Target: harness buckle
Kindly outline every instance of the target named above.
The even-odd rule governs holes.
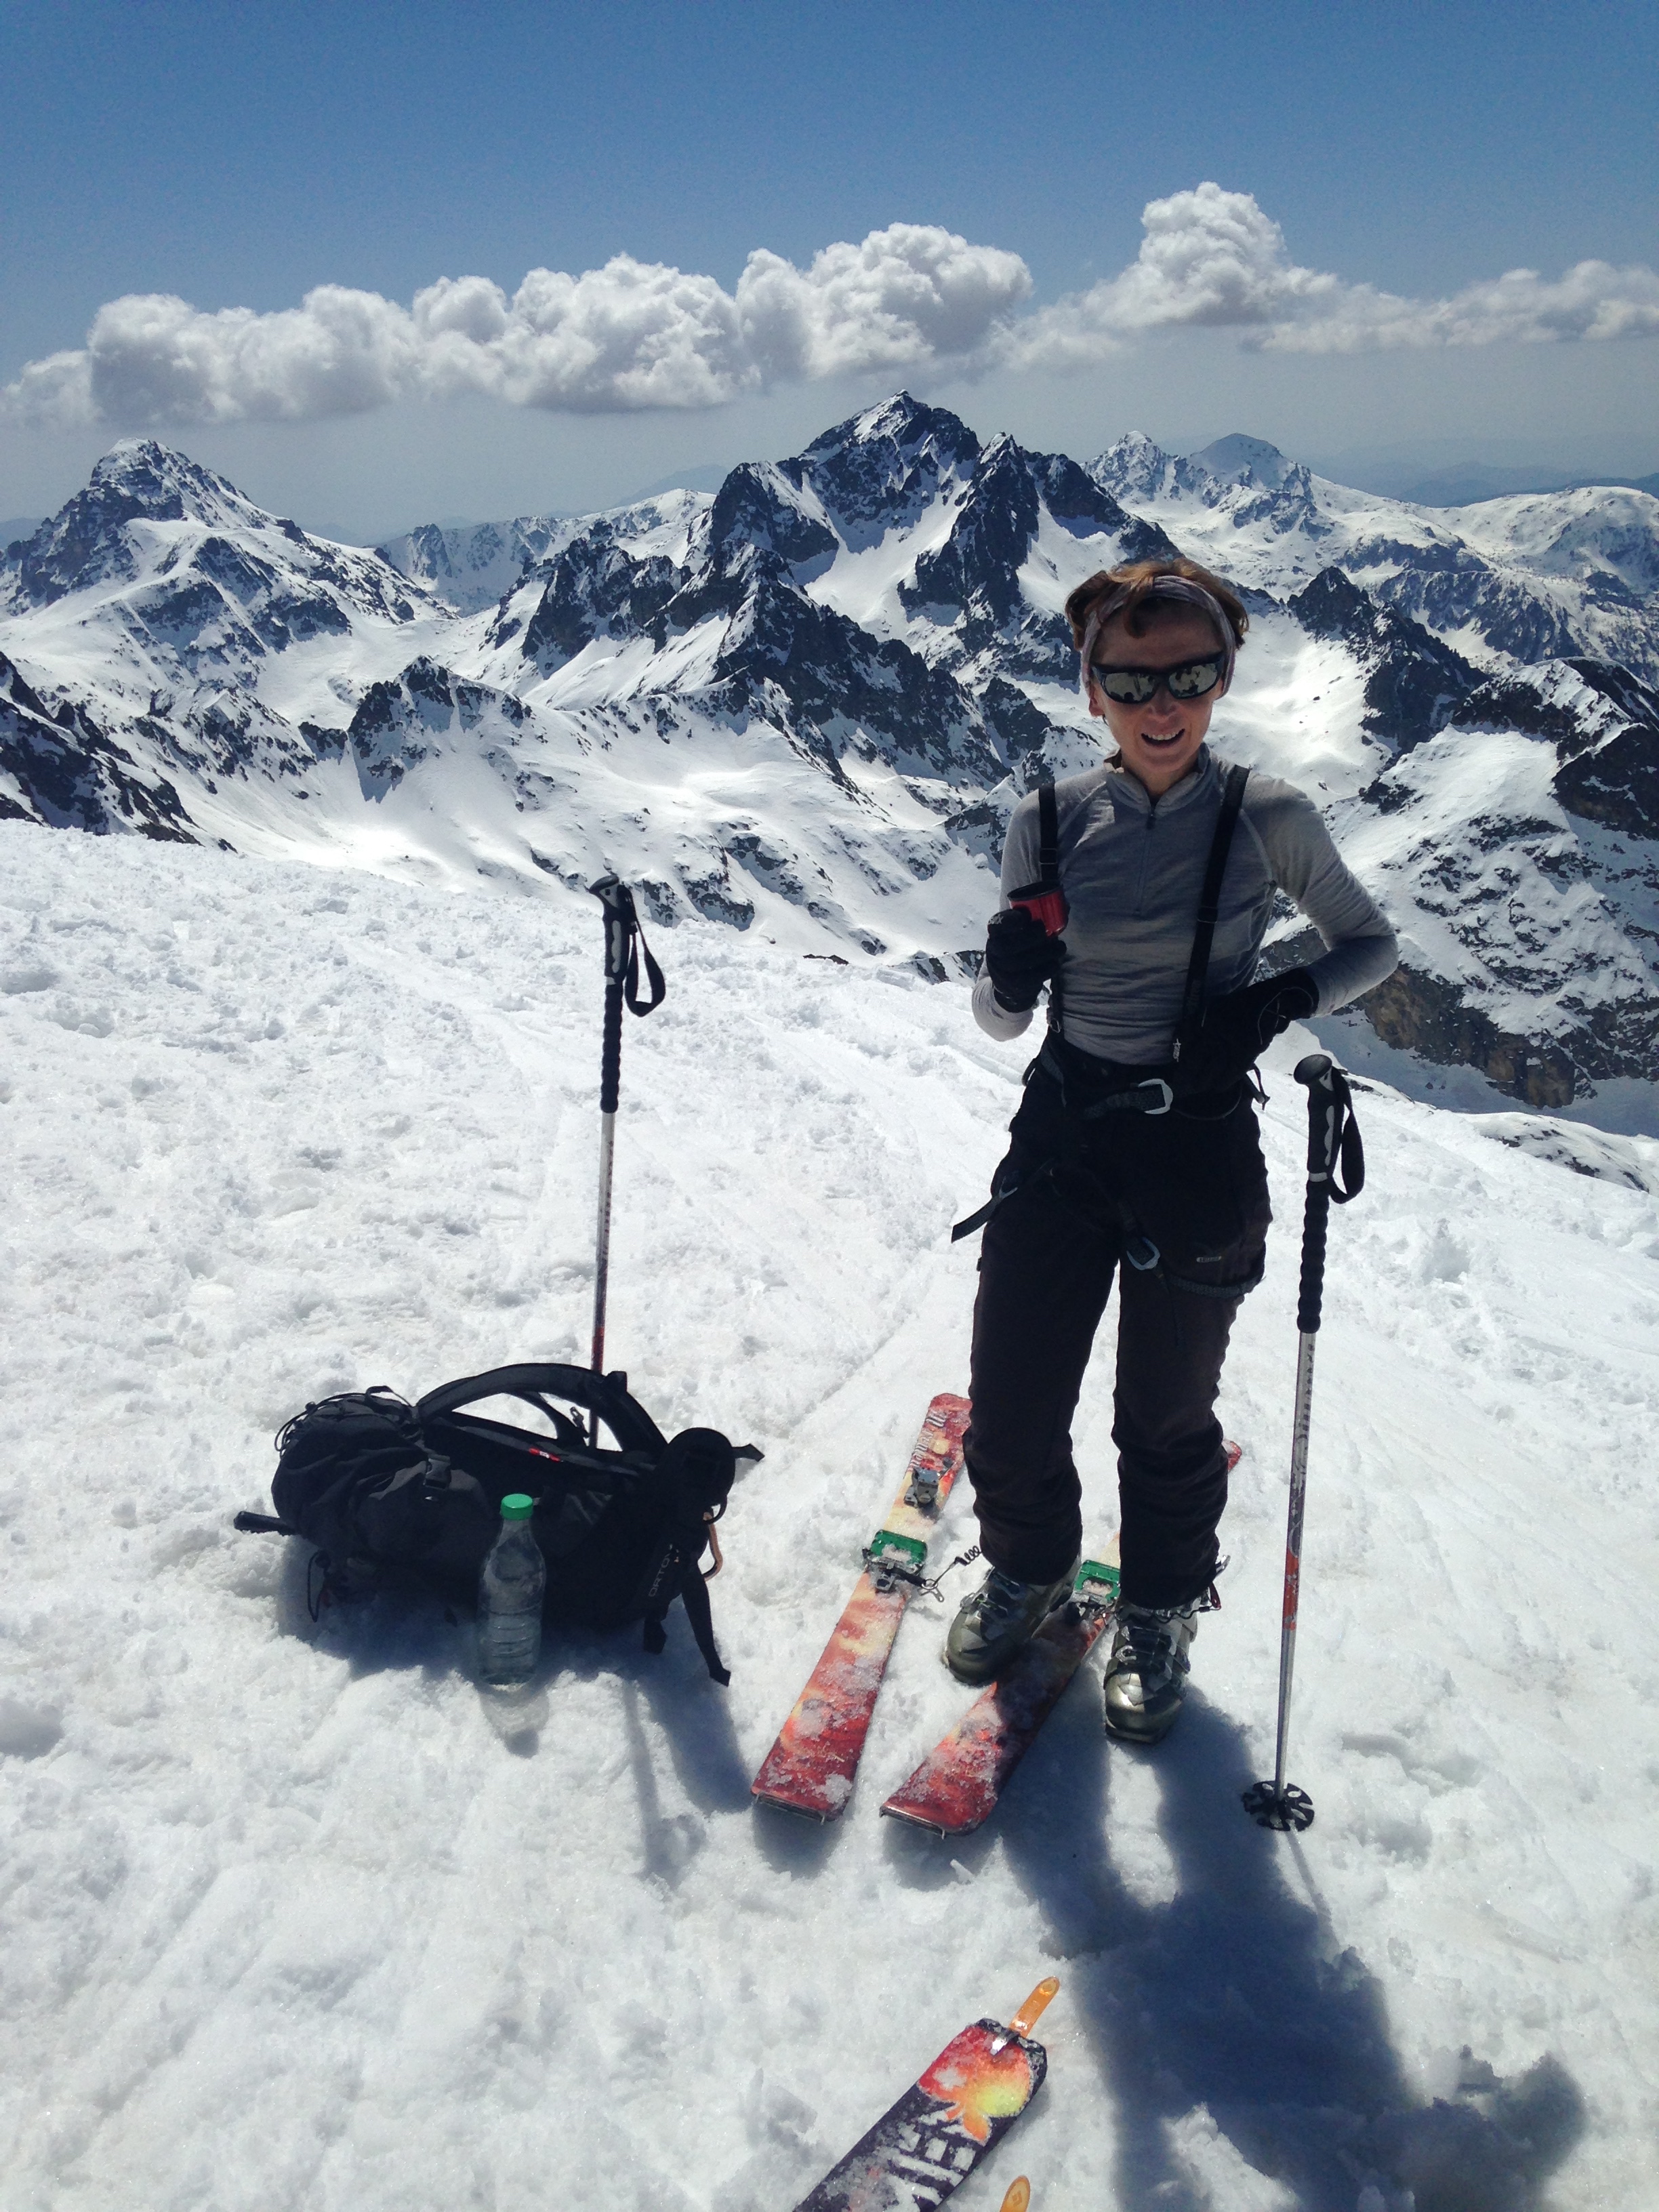
[[[1149,1079],[1136,1085],[1136,1089],[1143,1091],[1151,1090],[1162,1091],[1162,1103],[1143,1107],[1141,1110],[1149,1116],[1157,1116],[1169,1113],[1172,1108],[1174,1094],[1170,1085],[1163,1079]]]

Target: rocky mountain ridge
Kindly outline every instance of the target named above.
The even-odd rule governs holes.
[[[1407,965],[1363,1012],[1385,1045],[1479,1069],[1515,1097],[1561,1107],[1654,1079],[1659,1001],[1659,503],[1638,492],[1562,493],[1429,513],[1331,485],[1261,441],[1236,436],[1186,458],[1127,438],[1089,465],[1032,452],[901,394],[826,432],[798,455],[731,471],[716,494],[670,493],[604,515],[413,532],[375,553],[331,545],[259,509],[222,478],[149,440],[118,446],[76,496],[0,564],[0,811],[102,832],[129,830],[536,894],[617,867],[664,924],[696,915],[796,945],[945,972],[973,963],[1009,807],[1041,773],[1073,773],[1098,759],[1060,608],[1082,577],[1125,559],[1187,550],[1237,580],[1252,609],[1252,634],[1216,729],[1222,750],[1307,787],[1401,925]]]

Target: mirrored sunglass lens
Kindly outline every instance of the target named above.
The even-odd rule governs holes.
[[[1152,697],[1156,688],[1158,678],[1142,672],[1131,670],[1102,670],[1097,665],[1095,672],[1097,681],[1108,697],[1120,703],[1144,703]]]
[[[1172,698],[1188,700],[1202,696],[1213,688],[1218,678],[1220,663],[1214,659],[1206,659],[1186,665],[1169,672],[1166,679]]]

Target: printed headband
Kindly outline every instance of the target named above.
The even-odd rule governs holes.
[[[1207,613],[1216,627],[1222,647],[1224,665],[1220,689],[1224,691],[1231,681],[1236,664],[1237,647],[1232,627],[1220,603],[1209,590],[1183,577],[1170,574],[1158,576],[1139,597],[1177,601],[1195,605]],[[1100,629],[1130,601],[1134,587],[1127,584],[1115,586],[1098,601],[1090,617],[1080,649],[1079,690],[1086,704],[1090,699],[1090,672],[1094,644]]]

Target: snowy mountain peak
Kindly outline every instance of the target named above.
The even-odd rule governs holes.
[[[1279,490],[1295,465],[1274,445],[1248,434],[1232,433],[1215,441],[1188,458],[1219,480],[1234,480],[1249,476],[1267,489]]]
[[[1143,432],[1124,434],[1088,465],[1087,473],[1112,497],[1129,504],[1178,496],[1211,481],[1208,472],[1187,458],[1169,453]]]
[[[636,884],[659,921],[711,915],[783,945],[939,964],[981,940],[1008,810],[1039,774],[1082,771],[1100,757],[1078,698],[1065,599],[1096,569],[1177,550],[1212,565],[1249,594],[1253,630],[1219,727],[1228,753],[1309,791],[1401,926],[1407,965],[1344,1036],[1471,1066],[1530,1104],[1578,1109],[1590,1085],[1651,1082],[1659,1003],[1659,504],[1632,491],[1509,499],[1446,518],[1328,483],[1243,433],[1184,458],[1126,436],[1086,470],[899,394],[831,428],[795,456],[732,469],[715,495],[672,493],[599,515],[418,530],[374,556],[313,539],[155,441],[116,447],[72,501],[2,567],[0,814],[349,860],[465,884],[496,876],[536,892],[612,868]],[[1288,915],[1272,947],[1299,957]]]
[[[108,501],[130,503],[133,514],[144,514],[156,520],[196,520],[216,525],[246,518],[264,518],[264,514],[219,474],[153,438],[130,438],[119,441],[94,465],[85,495]]]
[[[298,538],[296,525],[278,522],[248,501],[222,477],[153,439],[131,439],[120,441],[96,464],[87,485],[0,562],[6,597],[19,605],[48,605],[66,593],[105,580],[130,579],[138,573],[141,557],[131,540],[130,525],[195,522],[213,528],[272,528]]]
[[[941,455],[948,455],[960,465],[970,465],[981,442],[966,423],[949,410],[927,405],[903,390],[820,435],[806,450],[813,456],[850,445],[883,445],[909,451],[931,442]]]
[[[500,602],[532,563],[550,556],[570,533],[556,516],[520,516],[506,522],[449,526],[429,523],[382,544],[376,549],[381,557],[404,577],[425,584],[459,612],[472,613]]]
[[[969,475],[981,453],[980,441],[966,424],[948,410],[929,407],[902,392],[826,431],[794,459],[781,465],[797,483],[809,482],[847,544],[857,550],[913,519],[946,487]]]

